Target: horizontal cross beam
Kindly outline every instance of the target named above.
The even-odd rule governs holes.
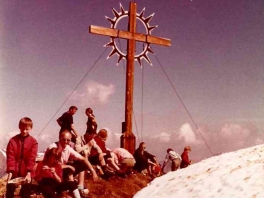
[[[98,26],[91,25],[90,27],[89,25],[89,32],[95,34],[96,34],[113,37],[127,39],[132,39],[141,42],[145,42],[147,43],[160,45],[167,46],[171,46],[171,42],[170,39],[167,39],[159,37],[137,33],[133,33],[131,32],[114,29],[110,28],[106,28]]]

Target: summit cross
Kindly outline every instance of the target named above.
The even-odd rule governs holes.
[[[122,128],[123,133],[121,137],[121,147],[127,149],[130,153],[134,153],[136,144],[135,137],[132,131],[132,125],[133,103],[133,97],[134,75],[134,65],[135,57],[136,41],[145,43],[150,44],[154,44],[166,46],[171,46],[171,43],[169,39],[158,37],[153,36],[149,34],[136,33],[136,26],[137,14],[136,10],[137,6],[135,2],[130,2],[128,16],[128,31],[124,31],[113,28],[106,28],[93,25],[89,26],[89,33],[97,34],[107,36],[114,38],[118,38],[127,39],[127,53],[125,57],[127,59],[126,78],[125,116],[125,125],[123,130]],[[150,62],[147,56],[143,57],[144,58],[150,63]],[[149,48],[148,51],[152,52]],[[119,59],[122,58],[120,55]],[[125,11],[122,9],[123,13]],[[109,57],[113,54],[114,50],[113,52]]]

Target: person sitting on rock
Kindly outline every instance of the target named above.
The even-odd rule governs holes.
[[[154,177],[156,177],[155,176],[152,171],[154,167],[159,165],[157,161],[155,156],[151,154],[146,151],[146,144],[145,142],[141,142],[139,145],[139,147],[135,150],[134,157],[136,161],[134,168],[134,169],[140,173],[144,173],[144,172],[146,169],[149,175],[149,176]]]
[[[110,172],[107,168],[106,163],[104,157],[105,154],[103,153],[101,149],[97,144],[94,139],[94,135],[91,135],[87,133],[81,136],[80,136],[76,139],[75,150],[83,156],[88,159],[90,163],[94,166],[98,167],[99,166],[102,170],[103,171],[99,173],[104,177],[108,177],[108,176],[113,174],[113,172]],[[93,151],[93,152],[90,151],[94,150]]]
[[[43,160],[38,163],[35,175],[35,180],[38,181],[39,186],[44,198],[57,198],[57,195],[60,195],[62,191],[66,191],[68,190],[72,193],[75,198],[80,198],[80,194],[77,185],[74,181],[63,181],[62,178],[62,166],[59,161],[61,160],[61,151],[57,148],[51,148],[46,154]]]
[[[62,164],[63,174],[63,180],[75,181],[74,180],[74,176],[78,174],[80,175],[79,176],[78,187],[80,191],[81,195],[83,193],[84,179],[84,174],[79,174],[80,172],[89,170],[92,175],[94,181],[98,180],[98,176],[95,170],[87,158],[84,157],[76,151],[69,145],[72,137],[71,133],[69,131],[65,130],[60,135],[60,137],[59,142],[52,143],[48,148],[45,153],[45,155],[52,148],[58,148],[62,153],[61,159],[60,162]]]

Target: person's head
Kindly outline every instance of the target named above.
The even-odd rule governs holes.
[[[76,106],[72,106],[69,108],[69,112],[73,115],[75,114],[78,109]]]
[[[61,160],[61,156],[62,152],[57,148],[51,148],[51,149],[47,151],[43,160],[44,164],[48,164],[51,165]]]
[[[106,141],[108,136],[107,130],[106,129],[102,129],[98,132],[97,136],[103,140],[104,141]]]
[[[22,118],[19,122],[20,135],[24,136],[28,136],[29,132],[31,131],[33,127],[33,123],[31,119],[27,117],[23,117],[25,118]]]
[[[61,132],[59,137],[59,141],[62,147],[65,148],[68,144],[69,146],[72,136],[72,134],[67,130],[65,130]]]
[[[191,147],[189,146],[185,146],[184,151],[191,151]]]
[[[89,114],[93,114],[93,110],[91,108],[87,108],[85,112],[88,117]]]
[[[144,150],[146,149],[146,143],[145,142],[141,142],[139,145],[139,149],[143,151]]]
[[[173,151],[173,149],[169,148],[167,149],[167,153],[169,153],[171,151]]]

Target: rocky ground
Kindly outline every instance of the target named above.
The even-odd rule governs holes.
[[[151,178],[145,175],[137,173],[138,174],[132,174],[125,178],[117,177],[119,176],[114,176],[108,180],[101,179],[97,180],[99,181],[93,182],[91,178],[87,178],[85,183],[87,187],[90,191],[89,198],[130,198],[134,196],[134,194],[143,188],[146,187],[151,180]],[[5,194],[6,180],[4,176],[0,181],[0,198],[3,198]],[[42,196],[32,196],[38,198],[42,198]],[[16,198],[19,198],[19,196],[16,196]],[[68,197],[71,198],[70,194]]]

